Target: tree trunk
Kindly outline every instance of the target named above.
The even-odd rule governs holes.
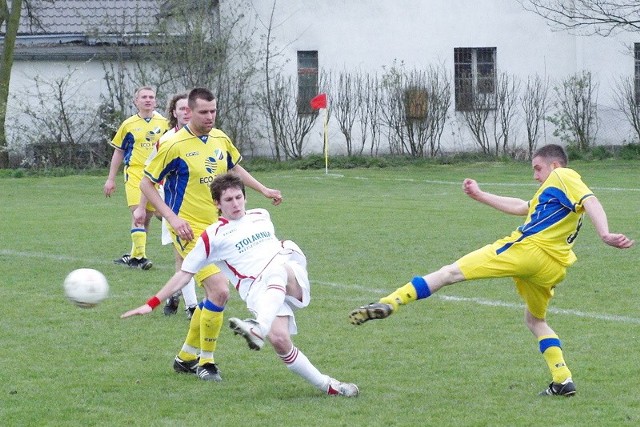
[[[22,4],[22,0],[11,0],[11,10],[8,12],[7,3],[2,4],[3,12],[2,16],[6,19],[6,31],[2,53],[2,60],[0,70],[0,168],[5,169],[9,167],[9,162],[8,147],[5,129],[5,124],[11,74],[13,63],[14,48],[19,25]]]

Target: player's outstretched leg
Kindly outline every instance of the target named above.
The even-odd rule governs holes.
[[[245,338],[250,349],[258,351],[264,346],[264,338],[261,331],[260,326],[256,320],[252,319],[247,319],[243,320],[236,318],[229,318],[229,326],[233,331],[235,335],[239,335]]]
[[[390,316],[394,311],[393,305],[379,302],[377,303],[371,303],[351,311],[349,318],[350,322],[355,325],[359,325],[367,321],[377,319],[383,319]]]
[[[352,311],[349,316],[350,322],[355,325],[359,325],[367,321],[377,319],[384,319],[395,313],[400,305],[405,305],[411,302],[429,297],[431,295],[431,291],[427,283],[423,277],[415,276],[412,281],[397,289],[390,294],[382,298],[376,303],[372,303],[358,308]]]

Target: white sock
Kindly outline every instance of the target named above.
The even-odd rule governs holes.
[[[315,387],[325,392],[326,392],[330,379],[330,377],[321,373],[308,359],[305,355],[294,346],[293,346],[290,352],[284,355],[278,355],[286,365],[289,370],[301,376]]]
[[[193,277],[186,286],[182,288],[182,294],[186,307],[192,307],[197,305],[198,303],[195,287],[195,281]]]
[[[284,287],[279,285],[269,285],[260,300],[256,308],[256,320],[259,324],[263,337],[267,337],[273,322],[277,315],[277,313],[284,302],[286,295],[286,291]]]

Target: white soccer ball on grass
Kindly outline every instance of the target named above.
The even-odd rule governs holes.
[[[64,291],[67,298],[76,305],[83,308],[90,308],[95,306],[108,297],[109,288],[107,280],[103,274],[95,269],[85,268],[81,268],[75,270],[68,274],[64,281]]]

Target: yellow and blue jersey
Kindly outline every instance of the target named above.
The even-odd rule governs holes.
[[[142,118],[137,114],[125,120],[110,143],[111,146],[123,150],[124,154],[123,158],[125,177],[125,182],[131,174],[135,176],[138,180],[142,178],[142,173],[145,163],[159,138],[168,130],[169,125],[167,119],[155,111],[153,115],[150,119]]]
[[[215,222],[218,217],[217,209],[212,198],[209,187],[215,176],[226,172],[239,163],[242,157],[227,135],[220,130],[213,128],[208,135],[200,137],[193,135],[186,125],[161,145],[158,153],[144,170],[145,175],[155,183],[161,183],[164,179],[165,202],[179,217],[189,222],[192,226],[203,230],[209,225]]]
[[[555,168],[529,202],[529,208],[525,223],[516,230],[507,238],[503,239],[504,245],[497,250],[498,254],[516,243],[523,241],[533,243],[561,264],[567,266],[573,264],[576,258],[572,248],[582,223],[584,212],[583,201],[593,195],[590,189],[586,186],[577,172],[568,168]]]

